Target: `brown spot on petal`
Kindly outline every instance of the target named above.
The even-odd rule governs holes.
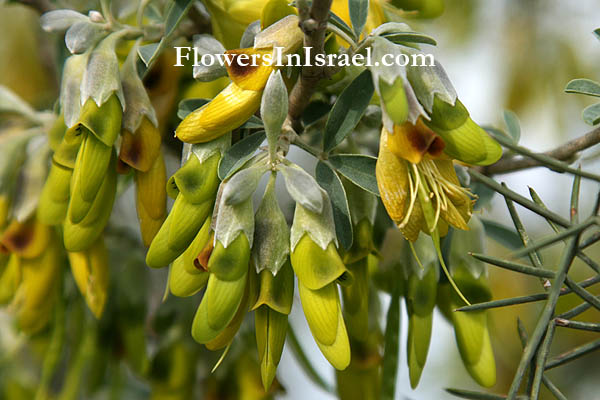
[[[445,143],[442,138],[438,136],[439,137],[435,137],[433,141],[430,145],[427,151],[429,155],[433,157],[437,157],[441,156],[445,147]]]
[[[13,252],[20,253],[30,244],[34,234],[34,228],[33,224],[22,224],[16,221],[13,221],[6,230],[0,240],[0,247],[6,252]]]
[[[211,234],[207,243],[205,246],[194,260],[194,267],[200,270],[208,271],[208,262],[214,248],[214,232]]]
[[[232,59],[231,64],[228,69],[230,75],[238,77],[242,77],[251,74],[259,66],[255,63],[253,63],[251,56],[243,52],[237,53],[233,51],[226,52],[232,55]]]

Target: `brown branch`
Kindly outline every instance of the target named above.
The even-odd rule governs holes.
[[[570,160],[579,152],[600,143],[600,127],[599,127],[578,138],[570,141],[550,151],[541,154],[554,158],[561,161],[566,161]],[[509,156],[511,157],[502,158],[496,163],[485,168],[483,172],[487,175],[506,173],[544,165],[542,163],[530,158],[519,156]]]
[[[316,66],[315,60],[316,54],[324,54],[324,44],[330,8],[333,0],[314,0],[309,10],[305,1],[299,1],[299,26],[304,33],[304,48],[311,48],[310,55],[306,61],[311,66],[306,66],[302,68],[300,78],[292,90],[289,97],[289,106],[288,117],[291,121],[291,125],[296,132],[300,132],[302,129],[300,118],[304,110],[307,106],[318,82],[326,76],[325,66]]]

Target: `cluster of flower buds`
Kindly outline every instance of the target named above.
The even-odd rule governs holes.
[[[0,304],[9,304],[9,310],[14,312],[19,329],[28,334],[35,333],[45,327],[51,316],[59,285],[58,277],[63,263],[62,247],[56,234],[49,226],[45,225],[32,218],[24,223],[13,220],[0,237],[0,253],[9,253],[0,278]]]

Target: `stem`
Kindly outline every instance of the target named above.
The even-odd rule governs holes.
[[[299,18],[299,26],[304,33],[304,48],[311,48],[310,56],[307,62],[310,66],[302,67],[300,78],[292,90],[289,97],[289,107],[288,116],[295,131],[300,132],[302,128],[300,118],[304,110],[308,104],[318,82],[326,76],[325,67],[316,65],[315,58],[318,54],[324,54],[324,44],[328,23],[329,13],[332,0],[314,0],[309,10],[306,0],[298,2]]]
[[[559,269],[556,277],[550,290],[546,304],[541,314],[535,329],[525,349],[509,391],[507,399],[511,400],[515,400],[526,369],[533,358],[554,313],[558,299],[569,269],[575,256],[580,234],[578,233],[570,239],[568,244],[562,255]]]
[[[579,152],[600,143],[600,128],[596,128],[582,136],[566,143],[548,152],[536,154],[538,161],[531,156],[536,153],[528,154],[526,158],[516,157],[503,158],[496,163],[485,168],[485,174],[498,174],[516,171],[548,164],[548,158],[562,161],[566,161],[571,159]],[[544,162],[539,162],[539,156],[544,157]],[[522,152],[522,147],[518,149]]]

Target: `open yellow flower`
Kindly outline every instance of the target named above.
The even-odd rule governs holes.
[[[225,55],[231,57],[231,63],[226,65],[229,77],[233,81],[211,101],[188,115],[177,128],[175,134],[180,140],[190,143],[204,143],[217,138],[241,125],[251,117],[260,107],[262,93],[268,78],[274,67],[262,62],[264,55],[272,55],[272,48],[262,49],[247,48],[227,51]]]
[[[452,161],[444,152],[445,142],[419,120],[415,126],[410,123],[395,126],[393,134],[383,128],[380,140],[380,150],[376,168],[376,176],[381,197],[388,214],[397,225],[407,240],[415,241],[421,231],[429,234],[437,229],[442,237],[447,232],[448,224],[460,229],[468,229],[467,224],[471,216],[474,196],[466,189],[461,186],[454,170]]]

